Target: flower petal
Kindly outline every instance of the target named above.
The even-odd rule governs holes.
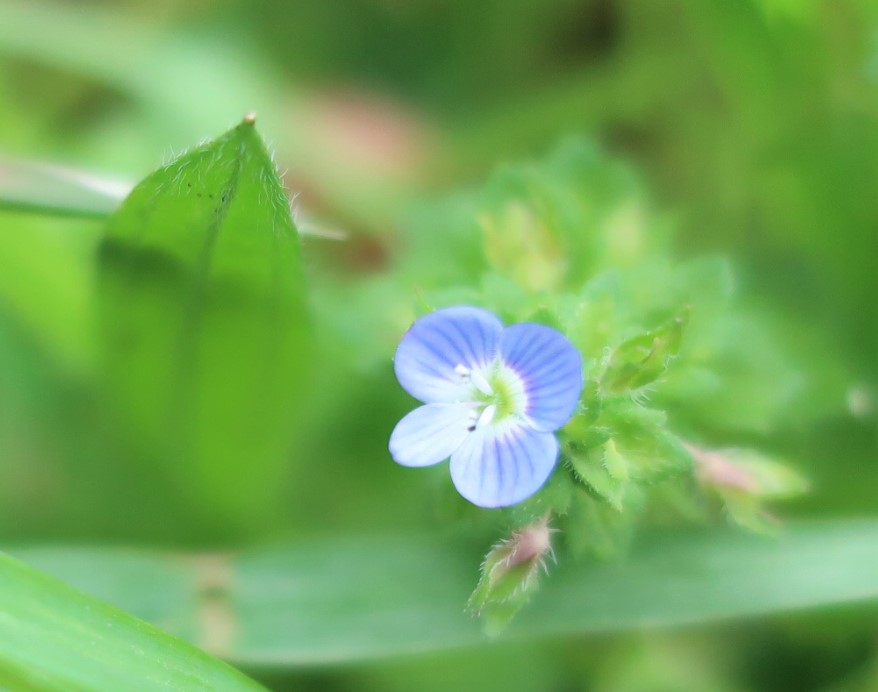
[[[555,436],[551,433],[537,431],[520,421],[510,422],[479,427],[467,437],[451,457],[450,469],[453,483],[463,497],[480,507],[505,507],[521,501],[536,492],[547,480],[556,464],[559,448]]]
[[[564,425],[573,413],[580,398],[582,387],[582,361],[579,352],[560,332],[542,325],[526,323],[509,326],[502,333],[500,345],[501,356],[506,366],[515,371],[524,383],[527,399],[525,414],[538,430],[553,431]]]
[[[490,312],[475,307],[457,306],[438,310],[419,319],[404,336],[397,349],[394,360],[396,375],[403,388],[412,395],[426,403],[449,403],[461,401],[470,395],[473,386],[455,368],[462,366],[467,369],[483,368],[495,358],[502,328],[500,321]]]
[[[466,404],[429,404],[415,409],[400,420],[391,435],[389,449],[394,460],[401,465],[414,467],[431,465],[448,458],[460,445],[469,433],[467,428],[472,424],[472,420],[468,417],[472,407]]]

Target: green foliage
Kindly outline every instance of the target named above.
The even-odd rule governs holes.
[[[426,533],[416,535],[354,535],[263,546],[232,555],[178,555],[113,548],[18,547],[12,554],[79,588],[203,645],[237,663],[268,666],[309,666],[387,658],[404,654],[451,649],[487,643],[476,620],[461,607],[470,591],[478,548],[471,540]],[[733,530],[648,530],[639,535],[626,558],[613,564],[559,559],[525,608],[497,638],[501,641],[530,641],[558,635],[614,632],[697,623],[844,604],[873,603],[878,597],[878,566],[873,548],[878,522],[871,519],[789,524],[778,541]],[[211,638],[203,608],[222,615],[223,631],[236,633],[218,642]]]
[[[669,259],[667,227],[652,222],[635,178],[581,142],[562,147],[546,164],[504,170],[469,201],[468,221],[458,230],[449,226],[442,247],[455,249],[448,239],[458,237],[475,258],[468,277],[440,276],[447,267],[426,259],[438,250],[415,232],[399,273],[384,279],[393,283],[415,275],[443,288],[422,293],[427,308],[462,301],[485,305],[512,321],[535,320],[563,330],[584,355],[587,382],[580,411],[563,430],[563,457],[555,477],[536,497],[504,514],[512,536],[488,554],[469,608],[484,615],[488,631],[499,632],[532,597],[550,550],[547,520],[556,515],[572,555],[611,558],[625,553],[648,507],[663,503],[655,486],[692,471],[692,455],[664,410],[655,406],[666,380],[702,365],[717,379],[724,375],[697,340],[723,323],[732,292],[725,263],[696,262],[680,267]],[[180,157],[139,184],[111,220],[100,249],[97,290],[100,388],[113,428],[112,442],[129,461],[162,470],[173,486],[188,489],[187,503],[195,514],[217,512],[234,531],[268,517],[269,499],[291,442],[291,422],[301,417],[312,339],[304,299],[297,237],[274,167],[248,119],[229,133]],[[748,488],[739,489],[739,496],[724,499],[730,512],[743,526]],[[520,548],[537,525],[546,534],[538,549]],[[749,351],[734,376],[751,368]],[[674,411],[682,420],[689,402]]]
[[[712,451],[690,448],[697,464],[697,474],[703,485],[715,494],[721,501],[730,518],[739,525],[756,531],[775,533],[778,529],[778,520],[772,516],[766,505],[773,500],[789,499],[805,493],[809,488],[809,484],[801,475],[788,465],[758,452],[745,449],[731,449]]]
[[[165,690],[259,690],[263,688],[220,661],[150,625],[81,593],[4,555],[0,555],[0,642],[0,687],[13,690]]]
[[[585,357],[586,383],[580,411],[562,431],[563,461],[556,475],[561,476],[519,509],[508,511],[510,529],[525,526],[547,511],[558,515],[565,539],[574,554],[611,557],[623,554],[637,524],[667,501],[655,487],[693,471],[693,457],[683,436],[722,437],[742,428],[769,426],[793,396],[799,378],[754,314],[735,305],[736,289],[728,262],[711,258],[677,263],[672,258],[670,224],[656,220],[634,175],[584,142],[569,142],[541,164],[503,168],[482,191],[467,198],[468,215],[456,217],[459,201],[433,213],[433,219],[449,219],[441,234],[429,225],[413,226],[402,270],[420,285],[456,285],[419,293],[430,308],[467,301],[492,309],[509,321],[538,321],[562,330]],[[741,490],[734,503],[726,501],[726,508],[739,525],[754,527],[728,508],[762,501]],[[494,574],[489,556],[476,599]]]
[[[0,166],[0,539],[63,542],[69,547],[26,554],[56,562],[59,575],[223,656],[277,664],[279,683],[290,667],[476,644],[479,625],[459,612],[476,577],[477,551],[549,515],[559,561],[532,591],[488,568],[480,587],[494,583],[496,624],[527,602],[502,636],[526,642],[514,653],[467,654],[485,687],[735,690],[759,687],[874,688],[873,621],[849,608],[827,629],[810,616],[727,631],[699,630],[696,647],[654,632],[626,640],[591,637],[588,648],[554,639],[532,667],[537,637],[673,624],[874,598],[868,522],[785,527],[788,516],[874,515],[877,323],[874,314],[875,163],[878,159],[876,5],[865,0],[657,3],[652,0],[419,4],[268,1],[256,14],[248,3],[69,3],[5,0],[0,10]],[[412,475],[388,462],[386,435],[411,403],[392,381],[392,349],[415,315],[448,304],[483,304],[510,322],[535,321],[563,330],[583,353],[588,375],[580,410],[561,433],[562,457],[553,478],[532,499],[502,512],[480,512],[456,497],[443,466]],[[111,239],[98,222],[118,210],[118,188],[70,166],[110,171],[135,181],[165,156],[225,127],[247,109],[256,109],[298,206],[299,229],[340,229],[344,243],[305,238],[301,258],[273,167],[252,127],[241,127],[154,173],[115,220]],[[75,547],[84,542],[232,548],[236,557],[184,559]],[[411,690],[413,681],[359,668],[314,674],[304,685]],[[218,273],[201,271],[202,240],[211,236],[211,192],[220,198],[238,164],[244,178],[217,229]],[[467,673],[450,654],[444,665],[399,664],[430,690],[430,677],[467,688]],[[656,533],[651,527],[724,522],[773,539],[709,531],[700,539]],[[317,535],[326,549],[268,549],[258,561],[245,545],[291,534]],[[229,641],[224,617],[227,599],[243,628]],[[532,159],[549,150],[547,159],[504,167],[479,184],[496,162]],[[439,525],[468,537],[444,543],[427,531]],[[425,202],[464,184],[476,191]],[[270,287],[272,272],[290,280],[283,291]],[[193,195],[169,183],[176,176],[193,184]],[[402,522],[413,536],[392,537]]]
[[[298,237],[275,168],[249,119],[223,136],[187,153],[139,183],[110,221],[100,252],[98,297],[103,372],[117,425],[134,440],[133,449],[198,490],[197,504],[206,512],[218,512],[233,525],[252,521],[266,501],[266,492],[275,484],[291,442],[291,429],[307,389],[312,337],[305,306]]]
[[[614,348],[603,365],[603,373],[597,375],[603,390],[610,394],[617,394],[632,390],[636,390],[651,384],[664,374],[673,358],[678,354],[687,317],[680,315],[651,331],[627,339]]]

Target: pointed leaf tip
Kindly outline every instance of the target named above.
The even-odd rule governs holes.
[[[295,433],[290,426],[304,406],[311,339],[299,244],[287,197],[257,129],[245,120],[227,133],[188,152],[142,181],[110,220],[100,257],[99,313],[103,379],[116,409],[124,412],[124,437],[133,452],[180,471],[179,483],[192,483],[204,497],[197,502],[244,525],[269,515],[263,507]]]

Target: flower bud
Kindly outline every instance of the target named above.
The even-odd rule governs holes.
[[[808,486],[806,479],[788,465],[754,451],[744,449],[706,450],[687,444],[686,447],[692,455],[696,465],[696,476],[702,486],[714,492],[722,501],[726,512],[733,521],[747,528],[760,532],[772,531],[778,523],[765,507],[769,501],[788,499],[807,492]]]
[[[541,570],[546,571],[546,557],[554,557],[551,544],[552,529],[548,527],[548,514],[537,521],[514,532],[511,537],[495,545],[487,555],[483,563],[481,579],[466,606],[475,614],[485,616],[488,630],[495,633],[503,628],[520,608],[527,602],[538,586],[538,575]]]

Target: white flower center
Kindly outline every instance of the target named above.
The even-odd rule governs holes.
[[[469,423],[468,430],[473,431],[477,428],[509,419],[513,417],[524,418],[527,407],[527,395],[523,380],[515,371],[505,365],[501,359],[497,359],[483,369],[471,369],[463,365],[457,365],[454,369],[461,382],[472,385],[468,398],[474,405],[469,414]]]

